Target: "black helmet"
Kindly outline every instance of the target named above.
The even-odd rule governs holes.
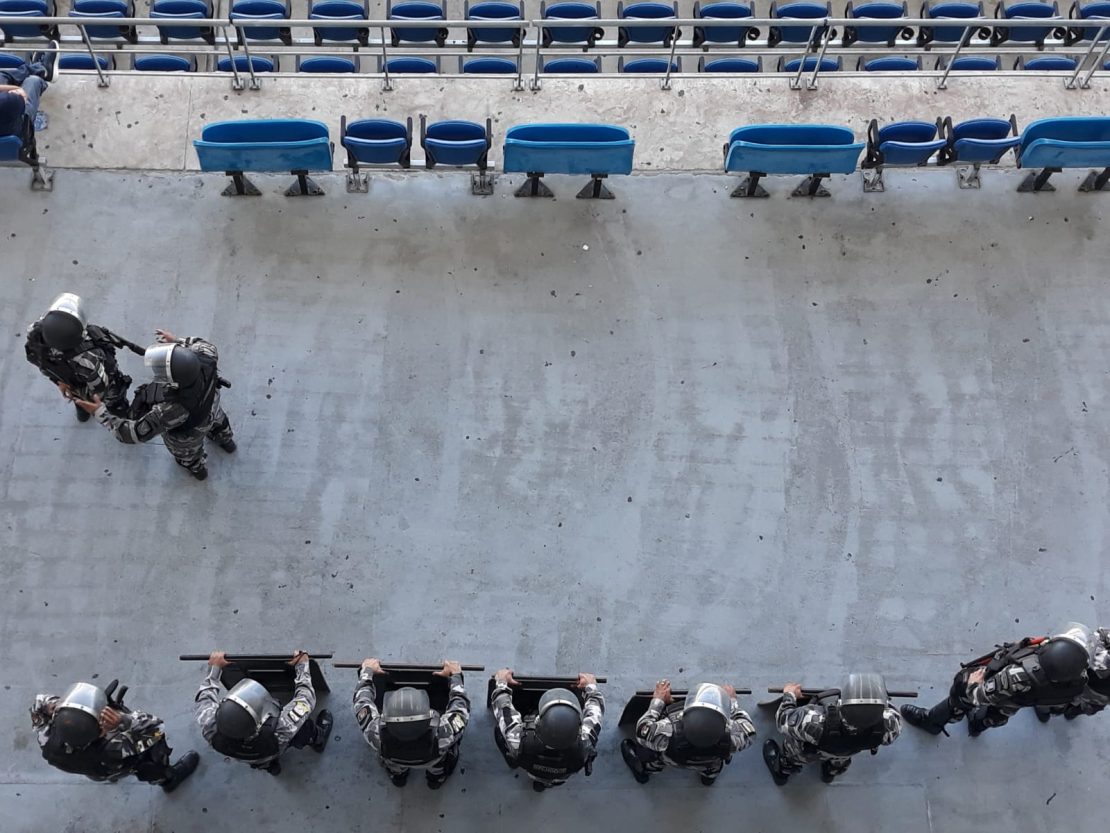
[[[1065,637],[1053,637],[1038,652],[1038,658],[1042,669],[1051,682],[1060,683],[1081,679],[1088,665],[1089,651],[1074,641]]]
[[[73,708],[58,708],[55,713],[52,724],[52,732],[56,733],[63,742],[73,748],[83,748],[100,736],[100,728],[98,719],[83,711]]]
[[[717,744],[726,732],[727,720],[723,715],[706,708],[687,709],[683,715],[683,734],[690,744],[697,748],[710,748]]]
[[[63,351],[72,350],[80,344],[83,338],[84,328],[80,320],[73,315],[59,310],[52,310],[43,317],[41,328],[43,339],[50,348]]]
[[[156,381],[183,387],[189,387],[200,376],[200,362],[195,352],[179,344],[157,344],[150,347],[145,351],[144,360],[145,365],[150,368]]]
[[[428,731],[433,721],[433,715],[427,690],[411,687],[402,687],[395,690],[386,692],[383,698],[382,720],[384,731],[398,741],[409,741],[418,738]]]
[[[539,700],[538,713],[535,729],[540,740],[546,747],[556,750],[563,750],[572,746],[578,738],[581,725],[581,706],[576,694],[566,689],[559,688],[546,691]]]
[[[225,737],[238,740],[242,740],[252,737],[259,729],[253,716],[240,704],[230,699],[223,699],[217,708],[216,717],[217,732]]]

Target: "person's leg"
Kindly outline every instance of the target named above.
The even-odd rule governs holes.
[[[233,431],[226,413],[222,409],[217,397],[212,409],[211,418],[212,422],[207,432],[208,438],[214,441],[227,453],[233,453],[236,449]]]
[[[102,398],[107,410],[114,415],[127,418],[131,407],[128,398],[129,387],[132,381],[131,377],[118,371],[109,375],[109,385]]]
[[[314,743],[317,738],[317,727],[315,722],[311,719],[307,719],[296,733],[289,744],[291,748],[301,749]]]
[[[137,779],[143,782],[160,785],[165,792],[171,792],[194,772],[199,762],[198,752],[191,751],[182,756],[177,762],[171,765],[170,760],[171,751],[164,737],[140,755],[133,773]]]
[[[454,771],[460,758],[460,744],[456,743],[441,759],[426,770],[426,781],[429,788],[438,789]]]
[[[31,74],[29,65],[24,64],[20,66],[6,68],[0,72],[0,84],[16,86],[21,86],[24,80]]]
[[[821,774],[822,781],[826,783],[831,783],[838,776],[843,774],[851,765],[851,757],[844,757],[842,758],[831,758],[822,761]]]
[[[639,783],[647,783],[650,774],[662,771],[664,767],[661,755],[645,747],[631,739],[626,738],[621,741],[620,748],[622,758]]]
[[[41,96],[49,86],[43,78],[32,74],[21,83],[21,87],[27,98],[25,109],[26,115],[33,121],[39,109]]]
[[[393,785],[398,787],[402,787],[406,784],[410,769],[404,766],[396,765],[381,758],[381,763],[383,767],[387,772]]]
[[[205,432],[197,430],[187,431],[168,432],[162,436],[166,447],[179,465],[189,470],[196,479],[203,480],[207,477],[206,461],[207,457],[204,447]]]

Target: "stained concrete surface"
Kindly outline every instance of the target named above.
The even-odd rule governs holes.
[[[285,177],[259,177],[262,199],[221,199],[222,176],[60,172],[53,195],[26,192],[26,171],[1,170],[2,218],[0,469],[4,511],[2,628],[7,664],[0,696],[0,827],[7,833],[250,830],[555,830],[1102,831],[1108,732],[1104,717],[1042,726],[1028,714],[979,739],[927,737],[913,731],[827,788],[809,771],[783,790],[772,785],[755,748],[739,754],[712,790],[681,772],[636,785],[618,757],[616,718],[630,693],[664,675],[685,684],[713,678],[759,689],[793,679],[829,685],[851,669],[881,669],[892,686],[920,686],[925,705],[941,697],[958,663],[1005,639],[1047,631],[1068,618],[1106,624],[1107,426],[1110,305],[1105,285],[1107,201],[1074,192],[1077,174],[1060,175],[1057,194],[1016,195],[1017,172],[989,171],[981,193],[958,191],[951,171],[889,172],[887,194],[862,195],[858,176],[834,178],[832,200],[787,200],[788,180],[773,178],[769,201],[728,200],[728,177],[673,175],[614,179],[614,203],[574,201],[579,183],[552,177],[557,201],[514,201],[508,177],[491,199],[469,197],[466,176],[374,177],[369,195],[345,195],[340,176],[324,176],[325,198],[284,200]],[[189,714],[202,667],[177,662],[180,651],[330,649],[338,658],[457,659],[534,673],[604,672],[609,711],[594,775],[538,796],[498,758],[482,699],[484,674],[469,675],[476,705],[459,772],[441,792],[392,788],[358,735],[348,704],[354,675],[327,668],[337,729],[326,755],[290,752],[279,780],[228,762],[204,747]],[[97,425],[77,425],[70,408],[21,357],[24,329],[63,288],[87,296],[94,319],[143,342],[156,325],[213,339],[233,388],[224,398],[241,446],[232,459],[213,449],[208,482],[192,482],[159,446],[122,447]],[[26,716],[33,694],[97,675],[131,685],[130,702],[164,716],[173,747],[202,749],[199,773],[173,796],[133,781],[102,787],[46,767]],[[124,353],[124,368],[141,381],[141,361]],[[755,715],[761,740],[774,734],[767,715]]]

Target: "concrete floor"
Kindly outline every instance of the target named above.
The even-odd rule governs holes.
[[[222,177],[60,172],[53,195],[25,192],[27,171],[2,170],[0,281],[0,480],[4,511],[2,637],[7,652],[0,707],[0,810],[3,833],[192,833],[228,828],[256,831],[781,830],[1102,832],[1110,724],[1105,717],[1041,726],[1028,714],[977,740],[907,735],[827,788],[810,772],[782,790],[772,785],[755,748],[739,755],[712,790],[677,772],[638,786],[619,760],[615,720],[630,692],[664,675],[684,684],[711,678],[759,689],[791,679],[833,685],[850,669],[884,671],[891,686],[920,686],[925,705],[942,696],[958,664],[1002,640],[1047,631],[1069,618],[1106,625],[1110,299],[1105,287],[1107,199],[1074,193],[1079,174],[1060,175],[1057,194],[1016,195],[1018,172],[989,171],[982,192],[959,192],[952,171],[890,172],[887,194],[862,195],[858,176],[834,178],[832,200],[788,200],[788,181],[772,179],[770,201],[729,201],[726,176],[665,175],[614,180],[615,203],[574,201],[579,183],[552,177],[558,201],[515,201],[504,177],[494,198],[472,198],[461,174],[374,178],[369,195],[345,195],[340,176],[322,177],[328,196],[300,201],[279,197],[285,177],[259,177],[262,199],[221,199]],[[356,731],[348,703],[354,674],[328,668],[337,727],[326,755],[290,752],[280,780],[228,762],[204,747],[189,715],[202,668],[177,662],[177,653],[227,650],[332,650],[337,658],[456,659],[533,673],[607,673],[609,712],[594,775],[539,797],[498,758],[482,699],[484,674],[470,675],[476,707],[458,775],[440,793],[391,787]],[[84,294],[95,319],[143,342],[156,325],[212,338],[234,387],[223,399],[241,443],[234,459],[214,450],[207,483],[192,482],[159,446],[123,447],[96,425],[77,425],[69,407],[21,356],[25,327],[61,289]],[[134,782],[102,787],[45,766],[25,715],[34,694],[97,675],[131,685],[130,702],[164,716],[175,749],[201,748],[202,769],[173,796]],[[124,366],[141,381],[141,361],[127,353]],[[774,727],[757,714],[762,740]]]

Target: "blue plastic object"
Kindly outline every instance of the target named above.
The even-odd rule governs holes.
[[[280,0],[237,0],[232,5],[230,15],[231,20],[286,20],[290,18],[290,10],[287,3]],[[242,28],[243,37],[248,40],[256,40],[263,41],[281,39],[284,34],[280,26],[254,26]]]
[[[544,8],[543,19],[570,20],[597,20],[599,16],[596,6],[580,2],[560,2]],[[543,38],[546,43],[583,43],[592,42],[597,32],[596,26],[591,25],[585,26],[573,26],[554,28],[545,27],[543,31]]]
[[[951,67],[952,71],[992,71],[999,70],[1001,65],[998,57],[992,58],[985,56],[962,56],[954,59],[951,63]]]
[[[331,171],[332,167],[332,154],[326,125],[319,121],[288,119],[217,122],[204,127],[201,138],[193,141],[202,171],[245,172]]]
[[[1099,31],[1102,26],[1106,26],[1107,30],[1103,35],[1100,42],[1110,39],[1110,2],[1101,1],[1075,7],[1079,20],[1090,21],[1095,25],[1077,28],[1072,30],[1079,40],[1092,40],[1098,37]]]
[[[923,164],[948,143],[944,138],[937,138],[937,124],[932,122],[907,121],[894,123],[880,128],[877,132],[876,144],[884,166],[915,166]]]
[[[818,66],[818,59],[815,57],[806,57],[803,64],[802,59],[794,59],[784,63],[779,71],[789,73],[796,73],[802,64],[803,72],[812,73]],[[820,72],[834,72],[841,70],[841,58],[832,59],[827,57],[820,60]]]
[[[1039,2],[1028,0],[1007,6],[1004,0],[1000,0],[1000,9],[1006,19],[1013,20],[1050,19],[1054,18],[1059,19],[1059,12],[1055,2]],[[1011,27],[1007,30],[1005,40],[1018,42],[1041,43],[1052,31],[1053,26],[1047,27]],[[1002,42],[1003,38],[995,36],[994,43]]]
[[[74,0],[69,16],[108,18],[117,18],[134,17],[134,8],[132,4],[123,0]],[[116,40],[124,37],[126,27],[88,25],[86,30],[90,38]]]
[[[234,69],[240,72],[248,72],[251,67],[255,73],[275,71],[275,59],[252,54],[249,60],[244,54],[234,57]],[[232,72],[232,59],[224,56],[217,61],[217,70],[223,72]]]
[[[55,16],[53,3],[48,3],[44,0],[0,0],[0,16],[17,17],[25,17],[32,20],[27,25],[17,24],[9,24],[2,27],[5,39],[20,38],[40,38],[48,35],[49,27],[41,24],[34,23],[32,18]]]
[[[92,71],[96,69],[96,65],[99,64],[100,69],[105,71],[115,69],[114,57],[98,55],[95,64],[91,56],[86,54],[68,54],[59,56],[57,63],[57,68],[65,70],[81,70]]]
[[[626,128],[601,124],[526,124],[512,127],[506,133],[503,151],[503,171],[508,172],[559,174],[610,175],[626,175],[631,173],[634,149],[634,142]]]
[[[309,19],[318,20],[363,20],[368,19],[368,14],[364,4],[351,0],[324,0],[323,2],[313,3],[310,8]],[[366,30],[354,28],[314,27],[314,33],[317,41],[335,41],[340,42],[358,40]]]
[[[760,59],[732,58],[721,58],[707,61],[703,58],[700,62],[700,71],[716,73],[757,73],[761,71],[761,64]]]
[[[388,19],[397,21],[412,20],[428,21],[445,19],[445,13],[442,5],[422,0],[415,0],[411,2],[401,2],[392,5],[388,13]],[[437,41],[439,30],[435,28],[416,28],[402,27],[391,27],[394,44],[401,42],[430,42]]]
[[[861,68],[865,71],[870,72],[913,71],[920,69],[920,63],[919,59],[912,59],[907,57],[892,56],[888,57],[882,57],[866,61]]]
[[[642,27],[619,27],[619,41],[622,46],[627,43],[662,44],[668,46],[676,29],[671,25]],[[658,2],[638,2],[619,8],[619,19],[644,20],[659,20],[676,19],[674,7]]]
[[[799,125],[767,124],[737,128],[730,136],[724,170],[731,172],[746,172],[755,171],[768,174],[788,174],[807,175],[823,173],[852,173],[865,146],[864,142],[856,142],[852,131],[845,127],[822,125]]]
[[[1076,59],[1063,56],[1039,56],[1023,62],[1019,59],[1021,63],[1021,69],[1031,71],[1063,71],[1074,72],[1077,66]]]
[[[581,58],[557,58],[544,62],[542,71],[546,74],[593,74],[599,72],[599,65],[597,59]]]
[[[186,19],[206,19],[212,17],[212,8],[206,0],[153,0],[150,12],[150,18],[171,19],[177,20]],[[160,27],[159,31],[162,38],[170,40],[212,39],[213,27]]]
[[[14,135],[8,135],[4,136],[0,136],[0,162],[13,162],[20,161],[20,154],[22,147],[22,142],[21,137]]]
[[[0,70],[21,67],[27,62],[21,57],[6,53],[0,53]]]
[[[468,7],[465,18],[469,21],[522,21],[521,7],[515,4],[497,1],[481,2]],[[513,26],[492,26],[475,27],[468,30],[469,43],[505,43],[512,42],[521,29]]]
[[[429,59],[418,57],[403,57],[389,59],[385,66],[391,74],[435,74],[439,71],[437,63]]]
[[[981,2],[966,2],[966,0],[948,0],[926,6],[924,17],[932,19],[958,19],[983,17],[983,8]],[[932,40],[942,42],[958,42],[963,38],[968,26],[949,26],[928,27]]]
[[[619,68],[620,72],[627,73],[665,74],[668,70],[668,63],[670,63],[670,72],[675,73],[681,72],[680,58],[676,58],[673,62],[669,62],[664,58],[640,58],[631,60],[626,63],[622,61]]]
[[[456,167],[476,165],[484,167],[486,154],[489,148],[489,140],[484,126],[468,121],[449,120],[428,124],[422,143],[427,156],[427,166],[443,165]]]
[[[359,163],[366,164],[383,165],[400,164],[410,149],[410,139],[406,125],[394,121],[381,119],[366,119],[349,123],[341,140],[342,145],[352,154]]]
[[[793,2],[780,6],[772,4],[770,17],[777,19],[806,19],[823,18],[829,16],[828,4],[811,2]],[[814,26],[791,26],[787,25],[777,27],[779,41],[789,43],[808,43],[813,36]]]
[[[302,58],[297,67],[298,72],[313,73],[355,73],[357,68],[354,60],[348,58],[336,56],[320,56],[314,57]]]
[[[151,55],[136,55],[133,64],[134,70],[148,72],[196,72],[196,57],[186,57],[177,55],[159,54]]]
[[[849,17],[859,19],[872,19],[895,20],[907,17],[905,6],[901,3],[885,2],[880,1],[874,2],[867,2],[857,6],[848,5]],[[877,27],[854,27],[854,40],[864,43],[882,43],[893,42],[903,27],[896,25]]]
[[[964,164],[996,164],[1007,151],[1020,145],[1022,136],[1011,135],[1011,122],[1002,119],[980,118],[956,124],[952,129],[951,161]]]
[[[740,20],[753,17],[751,5],[734,2],[717,2],[704,5],[695,4],[693,17],[708,20]],[[694,37],[696,46],[706,43],[723,43],[740,44],[747,38],[750,26],[720,26],[718,27],[695,27]]]
[[[1110,167],[1110,117],[1064,117],[1039,120],[1028,125],[1021,137],[1018,165],[1023,168],[1046,167],[1061,168]]]
[[[464,61],[462,67],[462,73],[467,74],[518,74],[518,69],[516,62],[510,59],[497,57],[482,57]]]

